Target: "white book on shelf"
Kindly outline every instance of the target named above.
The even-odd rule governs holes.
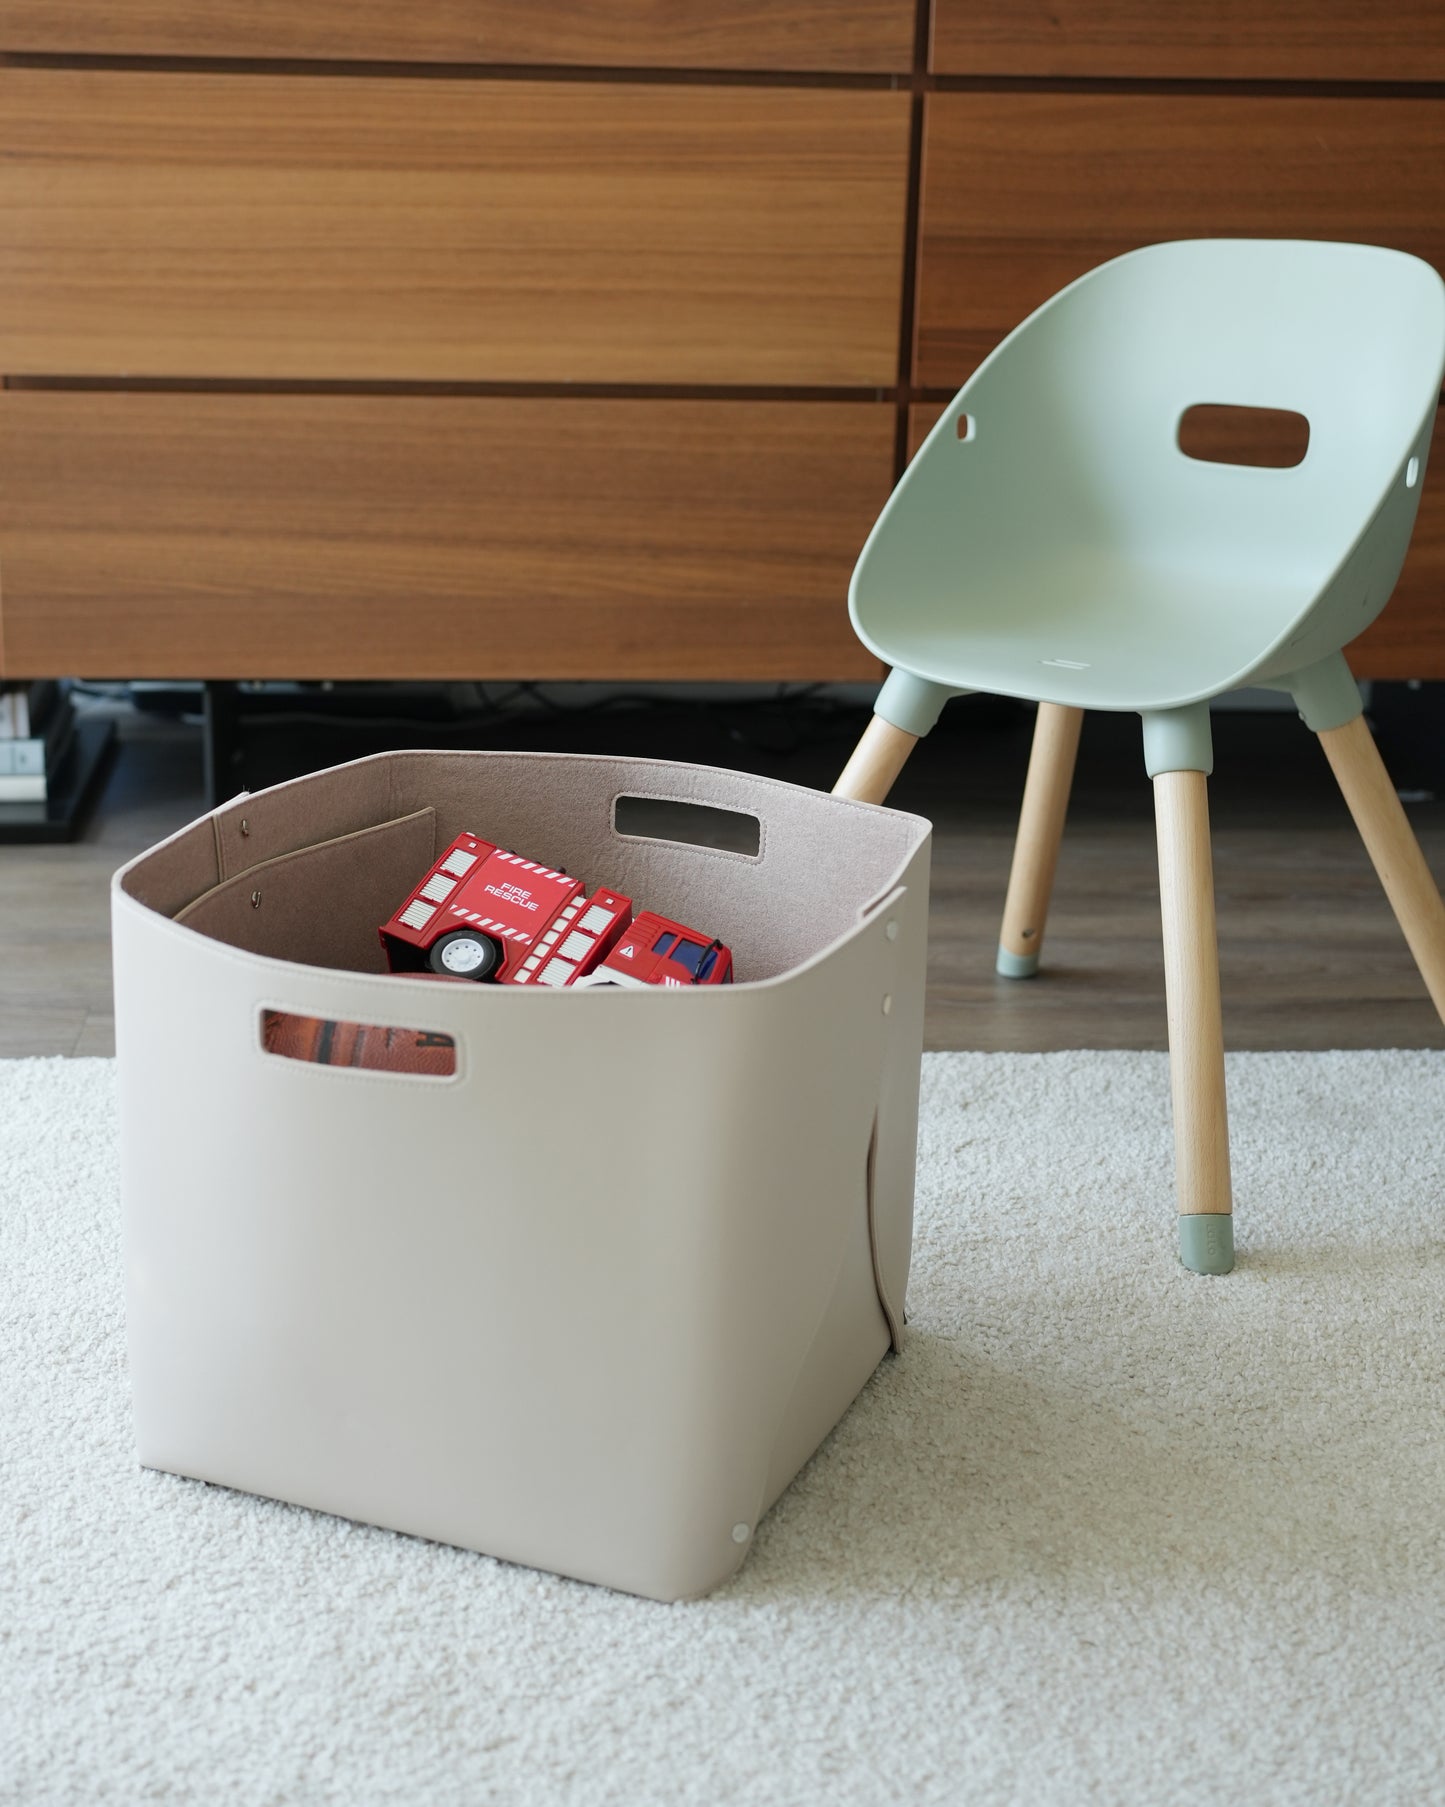
[[[11,739],[0,744],[0,776],[12,777],[44,777],[51,763],[47,758],[47,742],[37,738]]]
[[[0,804],[18,804],[46,803],[47,799],[47,779],[43,773],[35,776],[0,775]]]
[[[71,712],[67,684],[53,680],[36,680],[25,684],[0,685],[0,739],[54,738],[59,726],[68,721]]]
[[[50,683],[31,685],[27,690],[11,689],[0,695],[0,704],[9,704],[0,720],[0,727],[22,725],[32,731],[22,735],[0,733],[0,802],[45,802],[49,781],[54,779],[68,756],[75,731],[74,712],[64,688]]]

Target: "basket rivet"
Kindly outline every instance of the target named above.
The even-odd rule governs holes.
[[[734,1525],[731,1532],[732,1540],[739,1545],[747,1542],[750,1536],[750,1525],[741,1522]]]
[[[262,900],[262,894],[260,890],[255,890],[251,895],[251,903],[253,908],[259,908]]]
[[[891,1014],[892,1004],[892,998],[891,994],[885,994],[882,1000],[882,1011],[885,1016]]]
[[[892,919],[887,923],[885,933],[888,940],[892,942],[897,940],[899,933],[899,924],[896,919]]]
[[[244,837],[248,837],[250,833],[249,821],[245,818],[241,818],[239,825],[240,834]]]

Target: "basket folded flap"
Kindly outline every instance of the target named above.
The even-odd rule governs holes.
[[[429,808],[262,861],[213,886],[176,913],[175,920],[200,933],[247,951],[304,964],[383,974],[386,965],[377,928],[437,855],[435,811]]]

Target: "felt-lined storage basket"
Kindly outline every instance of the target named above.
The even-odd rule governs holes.
[[[121,869],[113,890],[127,1297],[135,1421],[142,1463],[663,1599],[701,1594],[739,1567],[760,1518],[845,1410],[899,1332],[910,1253],[930,837],[924,820],[745,775],[663,762],[532,754],[419,752],[380,755],[234,800]],[[427,866],[464,828],[717,935],[734,950],[739,983],[721,988],[538,991],[387,976],[375,930]],[[438,1078],[315,1064],[265,1051],[261,1023],[273,1011],[453,1037],[455,1072]],[[673,799],[757,818],[756,855],[619,832],[615,806],[628,797]]]

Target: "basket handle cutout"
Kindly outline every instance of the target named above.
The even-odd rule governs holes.
[[[1179,450],[1196,461],[1260,468],[1294,468],[1303,461],[1310,441],[1310,424],[1306,416],[1295,411],[1254,406],[1202,403],[1186,408],[1179,419],[1176,436]]]
[[[613,827],[618,834],[637,839],[653,839],[703,847],[758,858],[762,841],[762,825],[756,815],[677,799],[624,794],[614,800]]]
[[[312,1064],[433,1079],[453,1077],[457,1071],[456,1038],[442,1032],[319,1018],[264,1007],[260,1013],[260,1042],[263,1053]]]

